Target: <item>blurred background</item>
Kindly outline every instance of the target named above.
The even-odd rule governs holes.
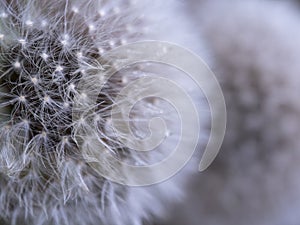
[[[227,133],[221,150],[215,161],[206,171],[193,175],[192,181],[189,185],[186,198],[172,209],[170,214],[164,218],[160,225],[254,225],[295,225],[300,224],[300,103],[300,1],[258,0],[192,0],[187,2],[187,12],[199,40],[203,40],[207,49],[203,57],[217,76],[222,86],[226,101],[228,113]]]

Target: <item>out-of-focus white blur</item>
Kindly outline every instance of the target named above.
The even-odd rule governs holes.
[[[199,36],[199,40],[204,39],[211,68],[218,77],[225,95],[228,113],[228,125],[224,144],[217,158],[207,171],[194,175],[186,197],[181,204],[176,205],[170,214],[166,216],[164,224],[181,225],[254,225],[295,225],[300,224],[300,87],[300,5],[296,1],[262,0],[193,0],[188,2],[187,11],[195,31]]]

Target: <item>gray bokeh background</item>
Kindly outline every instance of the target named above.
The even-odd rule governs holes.
[[[217,76],[222,86],[226,100],[228,115],[228,124],[226,136],[221,150],[217,158],[207,171],[194,175],[187,191],[187,197],[179,204],[175,206],[162,224],[167,225],[230,225],[234,224],[243,225],[295,225],[300,224],[300,184],[299,180],[300,158],[300,104],[299,100],[300,92],[300,33],[299,29],[300,19],[300,11],[296,1],[228,0],[194,0],[188,2],[188,11],[195,30],[201,41],[203,38],[208,50],[202,56],[207,58],[210,66]]]

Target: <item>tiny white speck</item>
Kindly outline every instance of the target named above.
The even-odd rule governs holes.
[[[87,94],[85,93],[81,93],[80,95],[82,99],[86,99],[87,98]]]
[[[83,57],[83,53],[81,52],[77,52],[77,58],[82,58]]]
[[[64,45],[65,46],[69,44],[69,38],[70,38],[68,34],[64,34],[61,42],[63,46]]]
[[[16,68],[20,68],[21,66],[20,62],[18,61],[17,61],[12,65]]]
[[[82,69],[80,71],[82,75],[86,75],[86,70]]]
[[[7,18],[8,17],[7,13],[3,12],[0,14],[1,19],[2,18]]]
[[[44,27],[48,24],[46,20],[42,20],[41,22],[41,26]]]
[[[3,40],[4,39],[4,35],[2,34],[0,34],[0,40]]]
[[[50,97],[46,95],[45,97],[44,95],[44,102],[49,103],[50,101]]]
[[[25,23],[26,25],[31,27],[32,25],[33,27],[33,21],[29,20],[28,19]]]
[[[168,129],[165,133],[165,136],[168,137],[172,134],[171,133]]]
[[[106,51],[102,48],[98,48],[99,53],[102,54]]]
[[[121,39],[121,45],[125,45],[127,42],[127,40],[125,39]]]
[[[96,122],[100,121],[100,116],[99,115],[95,115],[94,120]]]
[[[67,102],[66,102],[62,105],[66,108],[67,108],[71,105]]]
[[[58,72],[59,72],[63,71],[63,67],[61,66],[57,66],[55,71]]]
[[[79,121],[80,123],[84,123],[85,121],[85,120],[82,116]]]
[[[27,101],[26,100],[25,96],[21,95],[23,96],[19,96],[19,100],[23,102]]]
[[[74,90],[75,90],[75,86],[72,82],[69,86],[69,89]]]
[[[69,143],[68,142],[69,137],[64,136],[62,139],[63,144]]]
[[[47,60],[48,56],[49,58],[48,54],[44,53],[42,53],[41,56],[44,60]]]
[[[69,35],[68,34],[64,34],[63,37],[66,41],[67,40],[69,39]]]
[[[92,24],[91,24],[87,27],[89,27],[89,31],[94,31],[95,30],[95,26]]]
[[[68,41],[67,40],[63,40],[62,39],[61,44],[65,46],[68,45]]]
[[[104,10],[99,10],[98,12],[101,18],[102,17],[106,15],[104,14],[106,14]]]
[[[99,76],[99,80],[101,83],[105,81],[106,81],[106,80],[105,76]]]
[[[122,83],[124,84],[128,83],[128,78],[125,76],[123,76],[122,79]]]
[[[115,42],[111,40],[110,42],[109,40],[109,44],[111,47],[115,46]]]
[[[21,42],[22,45],[26,44],[26,40],[24,39],[20,39],[18,40],[20,44]]]
[[[45,138],[47,135],[48,134],[44,131],[42,131],[41,134],[41,136]]]
[[[79,11],[77,7],[72,7],[72,10],[74,13],[78,13]]]
[[[38,79],[36,77],[32,77],[31,79],[32,83],[36,85],[38,83]]]

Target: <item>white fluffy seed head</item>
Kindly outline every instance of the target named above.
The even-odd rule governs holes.
[[[131,151],[113,136],[109,116],[117,93],[130,81],[144,73],[140,70],[135,74],[129,73],[116,75],[103,87],[101,86],[105,77],[105,61],[101,57],[103,53],[122,44],[139,40],[143,38],[168,40],[183,44],[186,39],[182,34],[187,34],[184,21],[174,7],[177,3],[170,1],[147,1],[133,3],[125,0],[109,1],[104,0],[74,1],[63,0],[54,3],[45,0],[13,1],[0,0],[0,8],[4,10],[0,14],[0,102],[1,106],[0,131],[0,216],[17,225],[19,219],[31,224],[41,225],[52,224],[129,224],[140,225],[144,219],[150,219],[152,214],[161,214],[161,197],[172,198],[178,195],[181,187],[172,181],[148,188],[130,188],[113,183],[95,171],[83,155],[83,151],[97,151],[98,156],[91,159],[97,161],[103,173],[114,173],[114,167],[119,165],[112,164],[109,160],[108,154],[112,154],[118,158],[131,161],[138,165],[144,165],[149,158],[156,159],[156,154],[150,157],[142,157]],[[145,109],[138,108],[132,111],[136,117],[142,117],[148,109],[148,116],[157,115],[157,111],[152,106],[144,103]],[[157,23],[168,16],[176,16],[176,29],[171,29],[169,24]],[[147,26],[149,31],[147,36],[141,31]],[[165,114],[171,125],[173,116]],[[91,116],[88,110],[94,111],[98,117]],[[132,90],[135,94],[141,90]],[[102,91],[98,96],[100,86]],[[77,86],[83,83],[83,87]]]

